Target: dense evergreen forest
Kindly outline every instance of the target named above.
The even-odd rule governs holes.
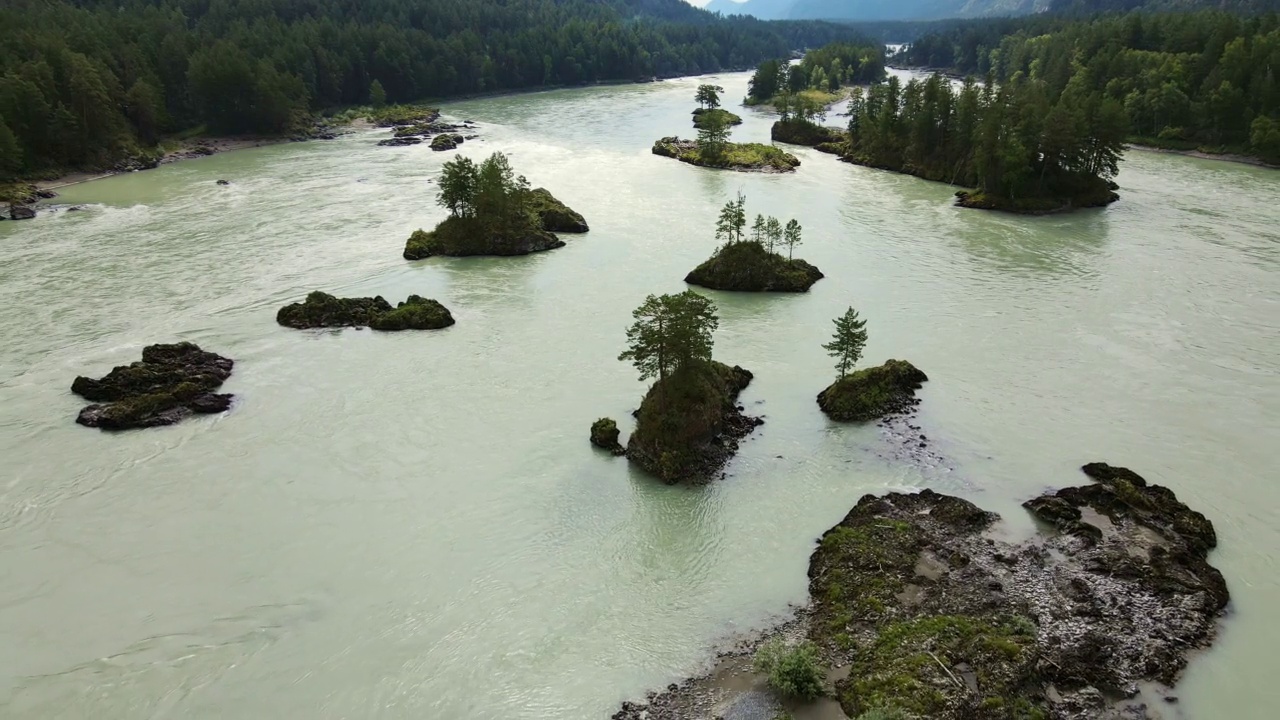
[[[850,28],[816,22],[766,23],[749,18],[723,19],[677,0],[8,0],[0,6],[0,180],[44,174],[66,169],[104,167],[154,144],[165,134],[205,125],[213,133],[290,133],[305,125],[310,113],[320,109],[383,100],[394,102],[541,86],[665,77],[749,67],[763,59],[853,35]]]
[[[898,61],[911,65],[946,68],[1007,83],[1019,80],[1028,85],[1041,85],[1052,98],[1070,85],[1122,111],[1131,141],[1185,149],[1199,147],[1250,154],[1280,164],[1280,17],[1274,14],[1244,15],[1205,11],[1195,13],[1136,13],[1106,15],[1092,18],[1044,17],[957,24],[947,31],[918,38]]]

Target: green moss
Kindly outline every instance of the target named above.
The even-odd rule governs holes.
[[[589,230],[588,225],[582,215],[574,211],[562,202],[557,199],[545,188],[535,188],[529,192],[528,201],[530,211],[538,218],[544,231],[559,233],[583,233]]]
[[[853,624],[879,621],[896,602],[895,596],[903,590],[906,580],[912,577],[921,551],[919,530],[907,523],[884,518],[866,518],[853,525],[839,524],[824,535],[811,560],[811,596],[815,598],[816,622],[813,636],[821,641],[841,645],[840,636],[848,638],[847,631]]]
[[[369,121],[381,126],[393,126],[422,124],[432,122],[439,117],[439,109],[409,105],[390,105],[381,108],[371,109],[367,115]]]
[[[699,108],[693,111],[693,124],[695,128],[701,129],[707,126],[711,122],[712,118],[720,118],[726,125],[733,126],[740,125],[743,121],[741,117],[722,108],[708,109]]]
[[[388,331],[397,331],[409,329],[440,329],[454,325],[455,321],[449,310],[435,300],[421,297],[417,295],[410,295],[406,301],[399,303],[396,308],[371,318],[369,325],[375,330]]]
[[[37,189],[35,185],[24,183],[0,183],[0,204],[6,206],[11,203],[26,204],[35,202],[38,198],[36,194]]]
[[[615,421],[610,418],[600,418],[593,423],[590,430],[590,440],[593,445],[609,451],[615,455],[621,455],[624,451],[619,441],[620,432]]]
[[[478,218],[464,218],[450,215],[430,232],[416,230],[407,240],[403,255],[406,259],[416,260],[439,255],[450,256],[475,256],[479,255],[506,256],[522,255],[540,251],[563,247],[565,243],[552,234],[540,228],[530,215],[529,221],[511,225],[495,225]]]
[[[747,291],[804,292],[824,276],[817,268],[801,259],[790,260],[776,253],[770,252],[762,244],[752,241],[725,244],[709,259],[701,264],[686,276],[685,282],[718,290]]]
[[[696,143],[674,137],[666,137],[655,142],[651,152],[657,155],[674,158],[686,163],[709,168],[767,172],[791,172],[801,164],[798,158],[774,146],[755,143],[727,143],[719,154],[713,157],[705,155],[698,150]]]
[[[949,668],[964,662],[974,669],[983,698],[978,707],[988,712],[977,717],[1007,717],[1006,704],[1034,705],[1021,690],[1033,671],[1035,635],[1023,632],[1025,626],[1009,617],[985,618],[966,616],[936,615],[890,623],[882,626],[874,643],[854,657],[850,675],[839,687],[840,704],[851,717],[876,708],[894,708],[924,717],[940,716],[958,697],[970,698],[969,689],[958,685]]]
[[[864,421],[878,418],[890,413],[902,410],[909,406],[915,389],[928,379],[925,374],[906,361],[889,360],[884,365],[865,369],[852,373],[832,384],[818,395],[818,403],[823,411],[835,421]]]

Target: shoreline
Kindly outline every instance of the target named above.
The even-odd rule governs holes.
[[[156,167],[183,161],[199,159],[228,152],[270,146],[293,142],[289,137],[270,138],[266,137],[231,137],[219,136],[197,138],[185,141],[176,149],[166,151],[157,163]],[[39,190],[53,190],[124,174],[128,174],[142,170],[129,170],[121,171],[111,170],[100,172],[75,172],[66,174],[54,179],[36,181],[32,183]],[[201,152],[196,150],[203,147],[213,152]]]
[[[1171,154],[1202,159],[1234,163],[1275,170],[1280,170],[1280,165],[1272,164],[1255,157],[1231,153],[1212,153],[1199,150],[1184,150],[1131,143],[1126,143],[1126,149],[1163,154]]]

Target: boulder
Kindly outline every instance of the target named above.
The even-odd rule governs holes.
[[[890,414],[908,411],[915,405],[914,391],[928,380],[927,375],[908,362],[890,359],[881,366],[868,368],[854,372],[837,381],[822,391],[816,398],[820,408],[833,420],[845,422],[873,420]]]
[[[615,421],[610,418],[600,418],[592,424],[590,434],[590,442],[597,447],[607,451],[616,456],[625,455],[625,450],[619,441],[619,430]]]
[[[50,189],[37,189],[35,194],[38,198],[43,199],[53,199],[58,197],[58,193]]]
[[[25,205],[11,204],[9,208],[9,217],[13,220],[23,220],[35,218],[36,213],[34,209]]]
[[[415,145],[423,142],[422,138],[414,136],[408,137],[396,137],[382,140],[377,143],[378,146],[389,146],[394,147]]]
[[[725,244],[709,259],[690,272],[684,280],[688,283],[717,290],[763,292],[807,292],[813,284],[824,277],[823,273],[814,266],[801,259],[790,260],[765,248],[761,243],[749,240]]]
[[[226,186],[230,184],[228,180],[222,179],[216,180],[216,184],[222,186]]]
[[[442,134],[435,137],[432,141],[430,146],[433,151],[442,151],[456,149],[458,145],[464,142],[464,136],[457,134]]]
[[[213,393],[231,374],[233,361],[201,349],[191,342],[144,347],[141,361],[117,367],[100,379],[77,376],[71,388],[73,392],[95,403],[82,409],[77,418],[78,424],[110,430],[150,427],[173,424],[194,413],[213,413],[225,411],[230,406],[232,395]]]
[[[535,188],[530,193],[530,201],[533,211],[540,221],[544,230],[557,233],[583,233],[588,232],[589,228],[583,216],[574,211],[554,197],[549,191],[543,188]]]

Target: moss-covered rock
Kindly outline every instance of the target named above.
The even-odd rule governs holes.
[[[800,165],[800,160],[793,155],[773,146],[756,143],[728,143],[720,154],[714,157],[704,155],[698,150],[696,142],[675,137],[665,137],[655,142],[652,148],[652,154],[678,159],[683,162],[703,167],[749,172],[777,173],[792,172]]]
[[[529,224],[509,228],[492,226],[476,218],[466,218],[451,216],[442,221],[433,231],[416,230],[407,240],[403,255],[407,260],[416,260],[436,256],[516,256],[563,247],[565,243],[551,233]]]
[[[457,134],[450,134],[446,133],[437,136],[431,141],[430,146],[431,150],[438,151],[450,150],[455,149],[464,142],[464,136]]]
[[[677,371],[654,384],[645,397],[637,414],[637,423],[627,445],[627,457],[643,469],[670,484],[683,481],[704,482],[713,478],[736,451],[739,440],[763,421],[744,415],[736,403],[737,396],[750,382],[752,374],[740,367],[713,362],[696,362]]]
[[[584,233],[590,230],[582,215],[574,211],[562,202],[557,199],[545,188],[534,188],[529,194],[530,207],[541,223],[543,230],[555,233]]]
[[[234,361],[202,350],[196,344],[186,342],[174,344],[158,344],[144,348],[141,361],[117,367],[100,379],[77,376],[71,388],[73,392],[95,403],[82,409],[77,418],[78,424],[112,430],[160,426],[172,424],[194,413],[215,413],[225,411],[231,405],[232,395],[213,393],[231,374]]]
[[[805,292],[824,275],[817,268],[801,259],[790,260],[776,253],[771,252],[760,243],[751,240],[727,244],[719,248],[711,258],[701,264],[684,278],[687,283],[718,290],[741,291]]]
[[[1119,200],[1120,196],[1104,181],[1100,181],[1096,186],[1067,197],[1046,197],[1008,198],[988,193],[961,191],[956,192],[955,206],[966,208],[992,210],[1027,215],[1042,215],[1055,214],[1083,208],[1104,207]]]
[[[392,331],[411,329],[439,329],[453,325],[455,321],[448,310],[437,301],[413,295],[394,308],[381,296],[358,298],[339,298],[320,291],[309,293],[304,303],[294,303],[279,309],[276,322],[285,326],[300,329],[331,327],[370,327],[377,330]]]
[[[795,145],[810,146],[816,146],[824,144],[837,144],[847,141],[846,133],[838,129],[821,126],[804,120],[791,119],[786,121],[780,120],[775,122],[771,129],[771,139],[776,142],[782,142]]]
[[[619,441],[620,432],[615,421],[610,418],[600,418],[592,424],[590,432],[590,440],[592,444],[617,456],[625,455],[625,450]]]
[[[868,368],[854,372],[835,382],[817,396],[818,405],[831,419],[842,422],[871,420],[893,413],[906,411],[915,403],[914,391],[928,380],[927,376],[909,362],[891,359],[881,366]]]
[[[706,127],[715,117],[723,120],[724,124],[730,126],[740,125],[743,121],[741,117],[731,112],[721,108],[709,109],[703,108],[699,108],[692,111],[694,127],[700,129]]]

